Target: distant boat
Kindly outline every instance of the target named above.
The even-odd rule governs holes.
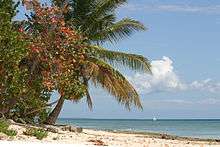
[[[155,117],[154,116],[153,121],[157,121],[157,118]]]

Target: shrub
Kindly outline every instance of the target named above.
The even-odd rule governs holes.
[[[9,128],[9,124],[6,120],[2,119],[0,119],[0,132],[6,134],[8,136],[16,136],[17,134],[18,133],[14,130],[7,129]]]
[[[0,132],[4,131],[2,130],[7,130],[9,126],[9,125],[6,120],[2,119],[0,119]]]
[[[48,133],[48,132],[42,129],[32,128],[27,128],[25,132],[23,132],[24,135],[33,136],[34,136],[38,139],[41,140],[46,137],[47,137]]]
[[[21,27],[24,25],[22,20],[17,21],[13,20],[15,15],[16,17],[19,4],[22,0],[0,0],[0,117],[3,116],[8,119],[12,119],[15,120],[20,119],[24,120],[20,123],[41,123],[45,120],[47,116],[47,112],[46,108],[50,96],[49,92],[44,90],[43,88],[41,72],[40,73],[41,66],[35,66],[37,60],[30,60],[26,57],[29,55],[29,49],[30,44],[29,39],[25,37],[26,29]],[[36,117],[40,118],[35,121]],[[26,23],[26,19],[24,22]]]
[[[9,136],[16,136],[17,134],[18,133],[14,130],[6,130],[4,133]]]

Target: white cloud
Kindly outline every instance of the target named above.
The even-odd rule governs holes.
[[[148,93],[156,91],[165,91],[178,90],[182,90],[186,88],[185,86],[186,85],[182,83],[179,78],[174,71],[173,64],[172,66],[173,62],[169,57],[165,57],[165,55],[162,60],[158,60],[152,61],[151,66],[152,64],[152,75],[141,74],[139,73],[135,74],[134,77],[128,77],[128,78],[132,83],[137,90],[141,93]]]
[[[206,98],[208,99],[203,99],[197,102],[199,104],[203,104],[207,105],[208,104],[209,105],[220,104],[220,99],[214,98]]]
[[[186,105],[187,103],[187,105],[192,104],[193,104],[193,101],[186,100],[180,99],[165,99],[167,100],[162,100],[159,102],[164,103],[177,104],[182,104]]]
[[[131,11],[158,11],[175,12],[180,12],[197,13],[209,13],[220,14],[220,5],[196,5],[178,4],[130,4],[123,6],[123,10],[124,9]]]
[[[190,98],[191,99],[167,99],[153,100],[149,100],[146,102],[150,102],[156,104],[163,104],[178,105],[185,105],[183,106],[190,105],[215,105],[220,104],[220,99],[216,98],[205,98],[201,99],[201,98],[194,99]]]
[[[205,79],[207,80],[199,81],[195,81],[190,84],[189,87],[194,90],[202,90],[212,92],[220,92],[220,82],[216,82],[216,81],[209,79]]]
[[[131,77],[127,77],[130,82],[132,83],[138,92],[142,94],[151,93],[159,91],[170,91],[168,92],[176,91],[191,90],[213,92],[220,92],[220,82],[215,81],[210,79],[199,81],[196,80],[190,83],[185,83],[182,79],[181,81],[179,77],[176,73],[173,66],[173,61],[168,57],[164,56],[161,60],[155,60],[151,62],[152,68],[152,75],[148,75],[144,73],[137,73],[133,76]]]

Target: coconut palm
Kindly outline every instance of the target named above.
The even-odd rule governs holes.
[[[113,43],[119,41],[119,40],[129,36],[135,31],[142,31],[146,30],[145,26],[141,23],[138,21],[134,20],[130,18],[124,18],[118,21],[117,22],[116,13],[116,9],[127,2],[127,0],[67,0],[54,0],[54,4],[67,9],[65,16],[66,21],[69,25],[70,26],[79,31],[93,43],[102,43],[106,41],[109,41]]]
[[[106,89],[110,94],[114,96],[119,103],[124,104],[126,108],[130,110],[131,103],[142,110],[142,107],[138,93],[136,91],[126,78],[117,70],[113,68],[110,64],[114,65],[119,64],[125,65],[129,67],[134,70],[139,70],[147,72],[150,72],[150,65],[149,61],[145,58],[139,55],[130,54],[106,50],[98,46],[93,46],[91,45],[87,54],[85,61],[84,67],[82,67],[81,73],[83,81],[86,86],[86,93],[85,97],[87,98],[87,102],[90,109],[92,109],[92,100],[88,90],[89,86],[88,82],[91,81],[96,87],[100,87]],[[46,122],[48,124],[53,124],[56,122],[64,103],[66,97],[62,96],[59,99],[57,104],[53,110],[50,114]],[[71,100],[75,101],[75,99],[67,99]]]
[[[106,41],[113,43],[123,38],[131,35],[135,31],[142,31],[146,29],[140,22],[133,20],[129,18],[125,18],[119,21],[116,21],[116,17],[115,10],[120,6],[126,2],[126,0],[68,0],[67,2],[58,0],[54,0],[54,4],[67,10],[65,14],[65,20],[68,25],[74,29],[82,33],[83,36],[87,38],[86,41],[89,47],[87,48],[86,53],[85,64],[81,67],[82,79],[87,88],[85,98],[86,96],[89,108],[92,108],[92,100],[88,90],[89,86],[88,82],[90,81],[97,87],[101,87],[107,90],[110,94],[114,96],[118,102],[124,104],[126,108],[130,109],[131,104],[133,104],[139,108],[143,108],[142,107],[139,96],[135,89],[133,87],[120,72],[112,67],[111,65],[121,65],[126,66],[133,70],[139,70],[147,72],[150,72],[150,64],[147,59],[140,55],[131,54],[114,51],[110,51],[99,46]],[[53,110],[50,114],[46,122],[48,124],[54,124],[57,119],[60,112],[63,106],[65,99],[62,95],[57,104]]]

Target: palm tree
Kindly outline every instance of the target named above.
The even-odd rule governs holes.
[[[125,18],[119,21],[116,21],[116,17],[115,10],[120,6],[126,2],[126,0],[70,0],[67,2],[58,0],[54,0],[54,4],[60,7],[68,9],[65,14],[65,20],[68,25],[74,29],[75,29],[83,34],[83,36],[87,38],[87,42],[89,46],[86,52],[86,56],[85,63],[81,70],[82,76],[83,81],[87,88],[86,95],[88,105],[92,110],[92,100],[88,90],[89,85],[88,82],[91,81],[97,87],[99,86],[107,90],[110,94],[114,96],[118,102],[124,104],[126,108],[130,109],[130,105],[133,104],[138,107],[142,109],[142,107],[139,96],[135,89],[133,87],[120,72],[112,67],[111,65],[115,65],[119,64],[128,67],[133,70],[139,70],[147,72],[150,72],[150,64],[147,59],[140,55],[131,54],[114,51],[110,51],[99,46],[106,41],[110,41],[112,43],[116,42],[121,39],[129,36],[135,31],[144,31],[146,28],[140,22],[133,20],[129,18]],[[57,119],[62,108],[65,100],[64,96],[61,96],[59,99],[57,104],[53,110],[50,114],[46,122],[48,124],[54,124]]]
[[[120,64],[128,66],[132,69],[137,70],[141,70],[146,72],[150,72],[150,65],[149,61],[145,58],[141,56],[132,54],[128,54],[119,52],[105,50],[98,46],[91,46],[91,51],[92,49],[94,54],[89,54],[85,60],[86,65],[82,68],[82,72],[84,83],[87,87],[86,94],[87,101],[89,108],[92,108],[92,100],[88,90],[88,83],[89,79],[93,84],[94,82],[95,87],[101,87],[107,90],[110,94],[114,96],[119,103],[124,104],[126,108],[130,110],[130,105],[133,104],[138,107],[142,109],[142,107],[139,96],[135,89],[133,87],[120,72],[112,67],[108,62],[114,65],[116,64]],[[65,100],[65,96],[61,96],[57,104],[53,110],[50,114],[46,122],[48,124],[54,124],[56,121],[63,106]]]
[[[65,16],[66,21],[69,25],[70,26],[79,31],[86,37],[87,37],[90,42],[95,43],[104,43],[105,41],[109,41],[113,43],[119,41],[119,40],[129,36],[135,31],[142,31],[146,30],[145,26],[141,23],[138,21],[129,18],[125,18],[118,21],[117,22],[116,13],[116,9],[127,2],[127,0],[67,0],[69,1],[63,0],[54,0],[54,4],[67,9]]]

